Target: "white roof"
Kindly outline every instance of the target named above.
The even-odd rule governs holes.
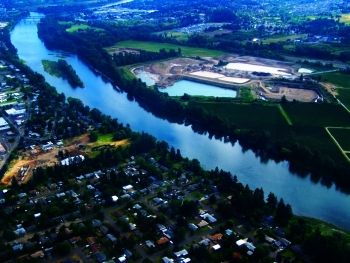
[[[212,247],[214,250],[218,250],[222,247],[218,244],[217,244]]]
[[[131,185],[127,185],[122,188],[125,190],[129,190],[133,189],[133,186]]]
[[[3,126],[7,126],[8,124],[6,120],[2,117],[0,117],[0,127]]]
[[[242,246],[243,244],[247,243],[247,239],[241,239],[237,241],[236,242],[237,247],[238,246]]]

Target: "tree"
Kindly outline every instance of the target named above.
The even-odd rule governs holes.
[[[58,243],[54,248],[53,250],[55,255],[58,256],[62,257],[65,256],[69,254],[71,250],[71,247],[68,242],[61,242],[63,243]]]
[[[275,223],[280,226],[286,226],[291,218],[292,216],[292,210],[290,205],[288,203],[286,206],[282,198],[278,204],[276,211],[275,218]]]
[[[96,131],[92,131],[91,133],[90,131],[89,138],[91,142],[96,142],[98,138],[98,133]]]
[[[274,211],[276,209],[277,203],[277,198],[274,194],[270,192],[267,199],[267,204],[268,208],[270,211]]]

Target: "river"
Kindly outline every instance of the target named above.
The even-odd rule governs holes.
[[[265,163],[261,162],[252,151],[243,152],[238,142],[234,145],[215,139],[211,139],[206,135],[197,134],[188,126],[176,124],[160,119],[147,112],[136,103],[128,100],[126,94],[115,91],[110,83],[104,81],[100,76],[96,76],[87,66],[74,55],[66,55],[65,59],[71,64],[85,84],[85,88],[72,89],[65,80],[50,75],[44,71],[41,61],[42,59],[55,60],[65,54],[47,49],[37,35],[38,14],[31,13],[30,17],[22,20],[17,24],[11,33],[11,41],[18,51],[19,58],[26,62],[28,66],[45,77],[46,81],[68,97],[77,98],[90,107],[98,109],[102,112],[118,119],[121,123],[129,124],[132,129],[139,132],[144,131],[180,150],[183,156],[198,159],[205,168],[210,169],[217,167],[229,171],[237,176],[242,183],[247,184],[252,188],[262,187],[266,194],[272,192],[292,205],[295,214],[318,218],[346,229],[350,230],[350,196],[336,190],[334,186],[328,188],[320,184],[313,183],[308,177],[304,178],[291,174],[288,169],[288,162],[277,163],[271,160]]]

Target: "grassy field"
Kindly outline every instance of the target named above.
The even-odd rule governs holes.
[[[280,105],[278,104],[256,104],[229,102],[199,101],[192,101],[191,104],[199,106],[208,112],[216,115],[222,119],[225,119],[241,129],[265,130],[271,134],[276,141],[289,142],[294,142],[308,147],[330,156],[335,159],[344,160],[342,154],[325,129],[326,126],[348,126],[350,123],[350,115],[340,106],[336,104],[317,104],[289,103]]]
[[[345,25],[350,25],[350,14],[342,14],[340,20],[340,22],[347,24]]]
[[[172,49],[176,50],[181,47],[182,53],[185,56],[189,56],[193,57],[194,56],[213,57],[217,57],[224,54],[222,51],[191,47],[172,44],[164,43],[153,42],[135,41],[129,40],[131,41],[122,41],[111,47],[107,48],[107,51],[111,51],[116,48],[128,48],[139,49],[154,52],[159,52],[160,49],[164,49],[168,50]]]
[[[213,113],[235,124],[239,127],[244,128],[269,129],[276,127],[285,127],[288,125],[277,106],[273,105],[274,106],[259,104],[241,104],[225,102],[221,103],[209,102],[193,102],[194,104],[203,108],[208,112]]]
[[[273,43],[286,42],[289,40],[302,39],[306,38],[308,36],[305,34],[297,34],[295,35],[287,35],[273,36],[262,40],[264,44],[269,44]]]
[[[348,74],[343,73],[339,72],[333,72],[331,73],[326,73],[321,75],[321,79],[322,81],[331,83],[337,86],[345,88],[350,89],[350,75]]]
[[[349,129],[335,128],[329,128],[329,130],[334,138],[335,138],[340,145],[344,151],[350,151],[350,127]]]
[[[90,25],[82,24],[73,24],[75,25],[71,25],[68,29],[67,27],[66,32],[70,33],[74,33],[79,31],[92,30],[99,31],[103,31],[102,29],[94,27],[88,26]]]
[[[337,104],[319,104],[297,103],[288,103],[283,105],[283,107],[292,121],[293,125],[308,127],[315,127],[338,126],[350,126],[350,115],[344,108]]]
[[[327,82],[328,82],[337,86],[338,99],[343,103],[349,108],[350,108],[350,75],[348,74],[343,73],[339,72],[334,72],[330,73],[322,74],[322,81]]]
[[[160,31],[162,32],[157,32],[153,34],[159,35],[163,35],[165,32],[169,38],[170,37],[179,41],[187,41],[189,37],[189,35],[187,33],[174,31]]]

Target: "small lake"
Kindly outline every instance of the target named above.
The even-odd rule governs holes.
[[[185,93],[192,96],[196,96],[219,97],[223,97],[234,98],[237,96],[237,92],[235,90],[223,88],[217,86],[191,81],[185,80],[181,80],[179,81],[178,81],[174,84],[164,89],[159,89],[159,91],[164,92],[169,94],[169,96],[183,96]]]
[[[146,83],[147,86],[152,86],[156,84],[157,76],[153,74],[143,70],[135,69],[134,73],[136,77],[140,79],[142,82]]]

